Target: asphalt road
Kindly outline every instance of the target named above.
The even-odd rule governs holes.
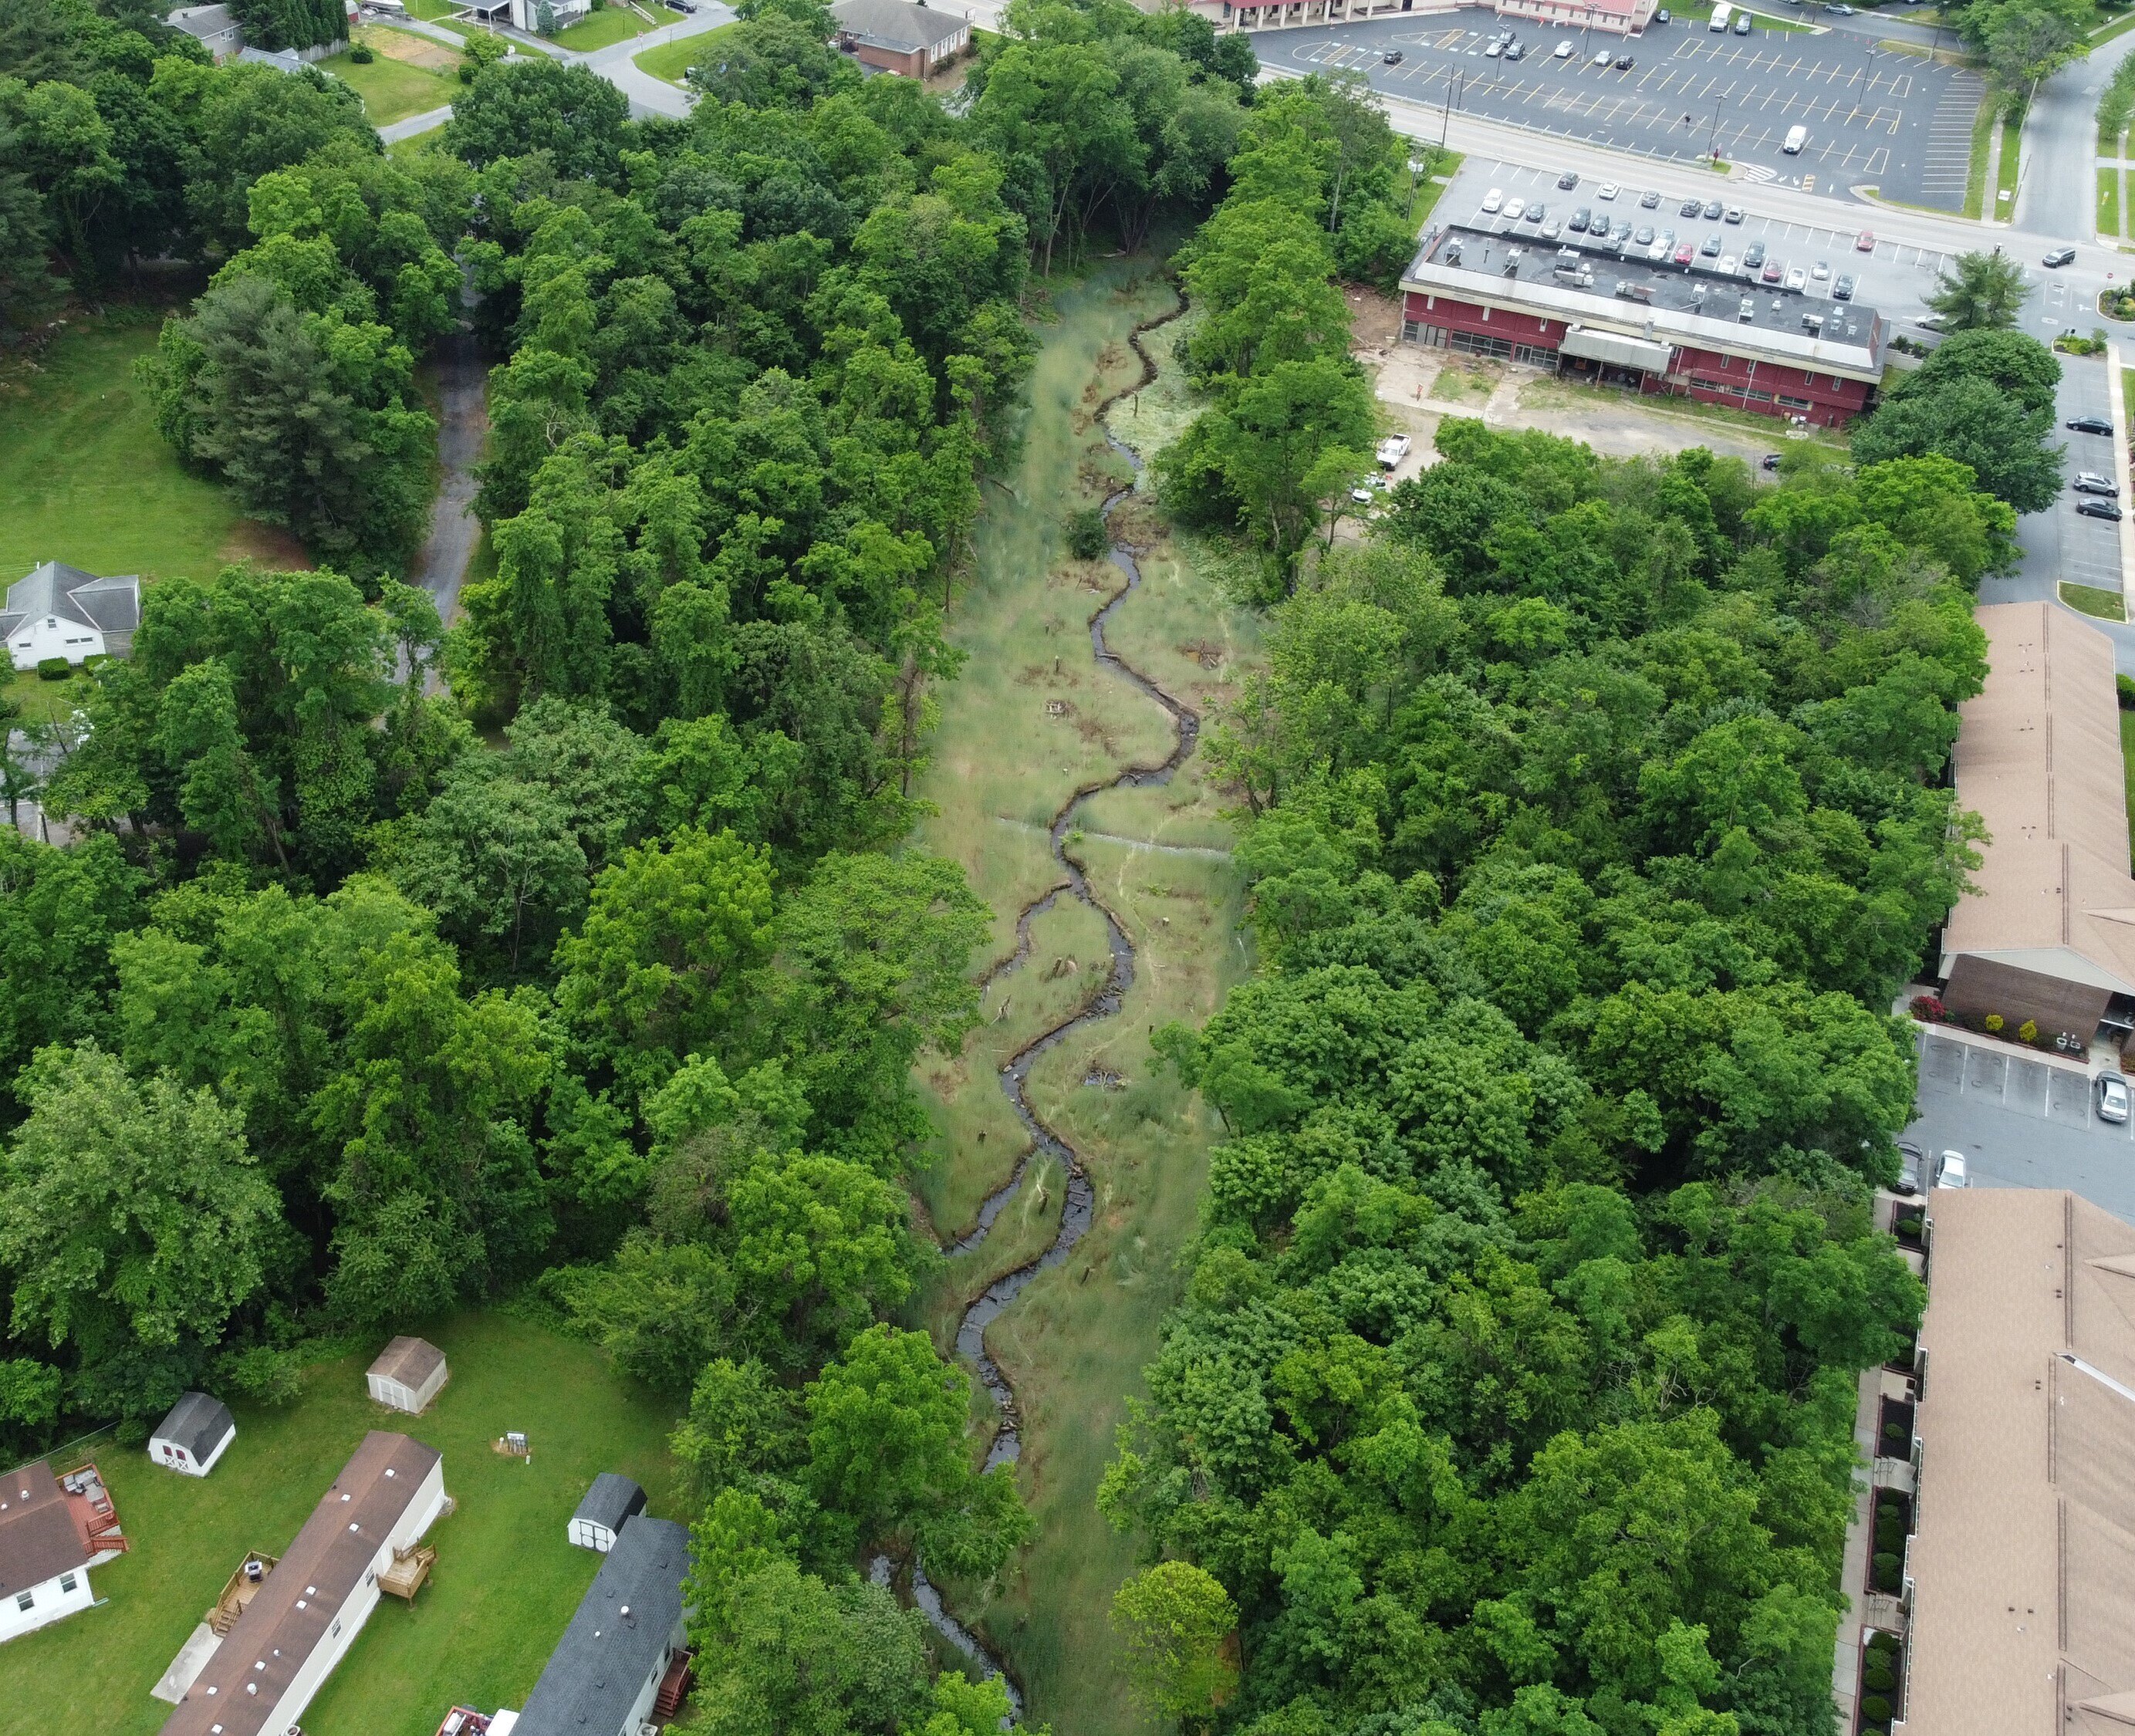
[[[1953,210],[1962,204],[1972,125],[1981,89],[1974,75],[1918,55],[1889,51],[1850,31],[1713,32],[1690,22],[1656,27],[1638,39],[1532,25],[1508,26],[1480,11],[1256,32],[1252,41],[1265,65],[1300,73],[1342,69],[1360,72],[1388,96],[1515,123],[1530,129],[1687,164],[1717,154],[1743,167],[1745,179],[1837,191],[1871,186],[1894,200]],[[1504,27],[1519,28],[1527,54],[1515,64],[1486,54],[1492,36]],[[1603,48],[1634,58],[1629,70],[1590,64]],[[1806,148],[1789,156],[1782,143],[1795,124],[1808,129]],[[1398,49],[1403,60],[1389,67],[1383,56]],[[1553,51],[1564,42],[1577,51],[1561,59]]]
[[[2122,589],[2118,526],[2113,521],[2080,516],[2074,510],[2079,496],[2065,489],[2052,509],[2019,518],[2018,535],[2023,557],[2020,573],[2006,578],[1988,578],[1981,584],[1981,602],[1992,603],[2055,597],[2056,579],[2115,591]],[[2057,395],[2057,420],[2061,423],[2082,413],[2109,414],[2109,394],[2103,360],[2064,356],[2063,377]],[[2067,447],[2063,475],[2068,478],[2079,470],[2112,472],[2112,438],[2070,433],[2064,428],[2059,437]],[[2135,673],[2135,629],[2095,619],[2089,623],[2108,631],[2118,642],[2120,669]]]
[[[2121,60],[2135,50],[2135,33],[2128,33],[2099,46],[2089,58],[2070,65],[2041,85],[2032,103],[2025,128],[2022,175],[2014,204],[2015,220],[2028,230],[2060,235],[2073,242],[2095,235],[2095,110],[2104,87]]]
[[[2094,1116],[2089,1074],[2031,1060],[2013,1050],[1973,1047],[1924,1032],[1915,1119],[1904,1136],[1924,1148],[1930,1166],[1939,1152],[1951,1148],[1965,1153],[1970,1181],[1974,1186],[2069,1188],[2122,1218],[2135,1222],[2135,1125],[2105,1124]]]

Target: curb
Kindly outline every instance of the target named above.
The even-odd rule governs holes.
[[[2114,429],[2114,479],[2123,514],[2117,526],[2123,614],[2128,621],[2135,621],[2135,521],[2124,515],[2131,502],[2128,430],[2121,351],[2117,341],[2108,339],[2106,354],[2110,413]]]

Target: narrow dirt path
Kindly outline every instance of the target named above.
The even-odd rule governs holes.
[[[438,452],[441,476],[429,530],[409,579],[431,593],[443,623],[451,626],[458,612],[459,593],[482,530],[472,507],[477,487],[475,469],[481,460],[487,429],[486,374],[472,332],[462,327],[442,340],[434,357],[439,400]]]

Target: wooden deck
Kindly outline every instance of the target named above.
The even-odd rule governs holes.
[[[276,1566],[278,1558],[262,1552],[251,1552],[240,1563],[203,1619],[218,1637],[227,1635],[244,1608]],[[259,1570],[256,1577],[249,1570],[255,1564]]]
[[[412,1603],[419,1589],[426,1581],[438,1555],[434,1547],[422,1545],[395,1551],[392,1565],[379,1577],[380,1590]]]

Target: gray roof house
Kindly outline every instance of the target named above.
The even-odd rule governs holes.
[[[196,1477],[206,1475],[236,1434],[234,1419],[225,1405],[209,1395],[192,1390],[183,1395],[152,1434],[147,1449],[152,1463]]]
[[[836,45],[850,51],[866,65],[919,77],[960,54],[970,44],[970,21],[959,14],[902,0],[834,0],[830,8],[837,29]]]
[[[213,3],[179,7],[167,15],[168,26],[202,42],[218,64],[238,54],[244,46],[241,25],[227,3]]]
[[[640,1514],[627,1520],[514,1725],[515,1736],[633,1736],[651,1714],[671,1665],[685,1646],[682,1584],[689,1566],[687,1530],[680,1525]]]
[[[605,1472],[597,1476],[569,1521],[567,1534],[572,1545],[605,1553],[611,1550],[626,1521],[643,1511],[647,1502],[644,1490],[632,1480],[617,1472]]]
[[[42,658],[60,656],[77,665],[90,655],[126,655],[140,619],[140,583],[138,576],[100,578],[59,562],[46,561],[8,588],[4,607],[0,607],[0,638],[7,641],[14,668],[31,669]]]

